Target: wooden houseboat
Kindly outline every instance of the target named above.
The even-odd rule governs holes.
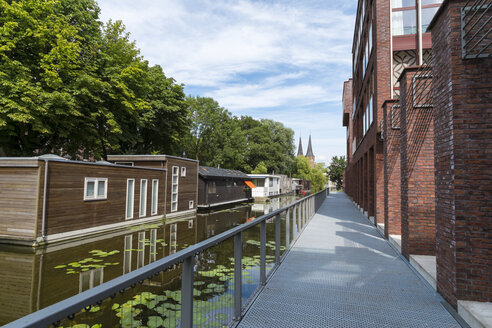
[[[199,173],[198,198],[198,208],[205,209],[237,203],[252,201],[252,190],[256,186],[250,181],[250,177],[246,174],[237,170],[222,169],[213,167],[199,166]]]
[[[157,168],[133,166],[117,165],[106,162],[95,162],[72,161],[53,155],[45,155],[40,157],[24,158],[0,158],[0,233],[0,240],[5,242],[35,245],[84,237],[105,231],[112,230],[161,218],[165,215],[166,168],[162,167]]]
[[[266,200],[271,197],[277,197],[280,193],[280,176],[276,175],[262,174],[248,174],[252,181],[252,182],[256,187],[252,191],[252,195],[254,199],[259,201]]]
[[[198,168],[199,164],[197,160],[190,159],[166,155],[107,155],[108,161],[120,165],[160,168],[167,170],[167,179],[165,197],[165,218],[188,215],[192,215],[196,213],[196,205],[198,201]]]

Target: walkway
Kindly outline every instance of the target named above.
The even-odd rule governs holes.
[[[434,291],[427,287],[378,233],[365,217],[357,210],[344,193],[337,193],[329,196],[288,254],[240,323],[238,327],[296,327],[434,327],[460,327],[457,323],[441,304]]]

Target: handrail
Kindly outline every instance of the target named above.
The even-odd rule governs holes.
[[[210,238],[158,260],[141,268],[135,270],[71,297],[23,317],[4,326],[4,328],[35,327],[45,327],[73,315],[83,309],[96,303],[100,302],[109,297],[113,297],[119,292],[123,292],[126,288],[134,286],[138,283],[142,283],[147,279],[151,279],[156,275],[170,267],[176,264],[186,262],[204,250],[216,245],[225,240],[238,235],[252,227],[265,222],[269,219],[276,217],[280,220],[280,214],[301,204],[304,206],[309,205],[307,201],[315,198],[323,193],[327,194],[327,188],[317,193],[296,201],[291,204],[236,227],[230,229],[220,234]],[[319,206],[314,201],[310,208],[306,208],[309,214],[304,219],[307,221],[315,213]],[[185,267],[190,268],[189,264],[183,266],[183,272]],[[281,231],[277,231],[278,237]],[[276,229],[279,229],[279,223]],[[190,269],[193,270],[193,264]],[[193,285],[192,279],[190,284]],[[278,258],[276,262],[280,262]]]

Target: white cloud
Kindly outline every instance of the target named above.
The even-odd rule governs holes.
[[[306,135],[312,130],[314,147],[320,158],[330,159],[333,155],[342,155],[345,151],[344,129],[341,125],[341,96],[343,81],[349,78],[351,73],[351,45],[355,7],[332,0],[276,1],[190,0],[177,1],[169,0],[160,1],[150,0],[99,0],[103,20],[122,19],[145,58],[152,64],[160,64],[168,76],[172,76],[180,83],[185,83],[187,89],[204,96],[210,96],[234,113],[275,119]]]

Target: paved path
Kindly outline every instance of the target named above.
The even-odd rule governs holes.
[[[337,193],[329,196],[315,216],[311,221],[240,323],[238,327],[296,327],[400,327],[460,327],[457,323],[441,304],[440,300],[430,288],[426,286],[379,234],[376,230],[343,193]]]

